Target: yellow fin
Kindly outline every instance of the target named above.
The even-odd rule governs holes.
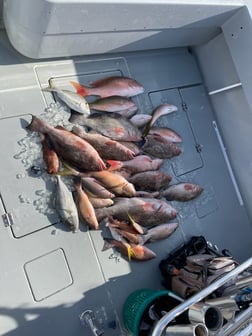
[[[129,244],[126,244],[127,248],[128,257],[129,261],[131,261],[131,257],[135,255],[135,254],[132,248]]]

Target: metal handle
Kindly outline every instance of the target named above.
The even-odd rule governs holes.
[[[170,311],[159,320],[154,327],[153,332],[152,330],[151,336],[161,336],[166,326],[179,315],[188,309],[192,305],[200,301],[207,296],[222,286],[233,277],[244,271],[252,265],[252,257],[243,263],[210,285],[204,289],[182,303]]]

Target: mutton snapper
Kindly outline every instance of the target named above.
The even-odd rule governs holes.
[[[102,220],[103,218],[112,216],[117,219],[122,220],[128,220],[129,214],[134,221],[143,226],[148,226],[157,225],[166,222],[171,219],[174,219],[177,215],[177,211],[170,205],[165,201],[153,198],[131,197],[133,198],[114,198],[114,205],[108,208],[96,209],[96,214],[98,221]]]
[[[67,130],[62,127],[57,127],[55,128],[44,121],[33,115],[31,123],[27,127],[27,129],[48,135],[53,147],[56,152],[62,159],[76,167],[81,170],[87,171],[85,170],[96,171],[106,169],[106,165],[100,157],[97,151],[87,142],[76,135]]]
[[[94,95],[103,98],[111,96],[131,97],[135,96],[144,92],[143,86],[133,79],[126,77],[114,76],[110,76],[112,77],[107,77],[103,78],[91,83],[91,87],[85,86],[73,81],[70,82],[75,88],[78,94],[85,97],[87,96]]]
[[[77,232],[79,228],[79,223],[78,212],[75,203],[73,199],[72,193],[67,187],[61,179],[60,176],[56,175],[56,181],[57,179],[56,188],[55,198],[54,200],[55,208],[59,216],[62,220],[64,222],[70,225],[71,228],[73,232]]]
[[[72,123],[77,124],[88,127],[96,131],[101,134],[110,138],[114,140],[127,141],[132,141],[137,142],[142,140],[141,133],[138,128],[134,125],[126,118],[118,114],[114,113],[107,114],[95,113],[87,117],[81,114],[72,111],[71,116],[68,120]]]

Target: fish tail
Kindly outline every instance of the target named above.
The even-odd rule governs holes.
[[[103,251],[105,251],[115,246],[113,242],[113,239],[109,238],[104,238],[104,244],[102,250]]]
[[[34,131],[44,133],[48,130],[48,126],[44,121],[33,115],[32,114],[32,119],[29,125],[25,127],[29,130],[32,131]]]
[[[88,96],[89,94],[90,96],[90,91],[89,93],[90,89],[89,88],[82,85],[77,82],[73,81],[70,81],[70,82],[74,87],[76,89],[76,93],[84,97]]]
[[[74,124],[81,124],[81,123],[83,119],[84,115],[79,113],[72,110],[71,111],[71,115],[69,119],[69,123],[70,122]]]
[[[121,161],[111,160],[107,160],[107,162],[109,165],[109,166],[108,170],[110,171],[117,170],[121,168],[122,168],[123,165]]]

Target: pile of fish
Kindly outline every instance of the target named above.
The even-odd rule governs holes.
[[[177,107],[169,104],[162,104],[155,109],[152,115],[137,114],[138,109],[131,97],[135,96],[144,92],[144,88],[133,79],[125,77],[109,77],[93,82],[89,88],[75,82],[71,82],[77,92],[57,88],[51,84],[44,91],[52,92],[71,109],[71,115],[69,119],[71,130],[61,126],[55,127],[34,115],[27,129],[40,133],[43,159],[46,165],[48,174],[54,174],[56,181],[55,208],[62,221],[70,225],[73,232],[78,232],[80,221],[86,224],[90,229],[95,230],[101,228],[101,223],[104,219],[111,234],[112,238],[104,238],[105,242],[103,250],[115,246],[127,259],[146,260],[156,257],[155,253],[143,244],[166,238],[176,230],[179,224],[175,222],[169,222],[177,217],[177,211],[167,201],[188,201],[193,199],[201,193],[203,188],[190,182],[170,185],[172,177],[159,170],[165,159],[169,159],[182,153],[179,145],[182,141],[180,135],[170,128],[153,126],[157,119],[169,113],[177,112]],[[73,194],[63,181],[62,175],[66,176],[72,184],[74,189]],[[92,95],[98,97],[94,102],[88,103],[85,97]]]

